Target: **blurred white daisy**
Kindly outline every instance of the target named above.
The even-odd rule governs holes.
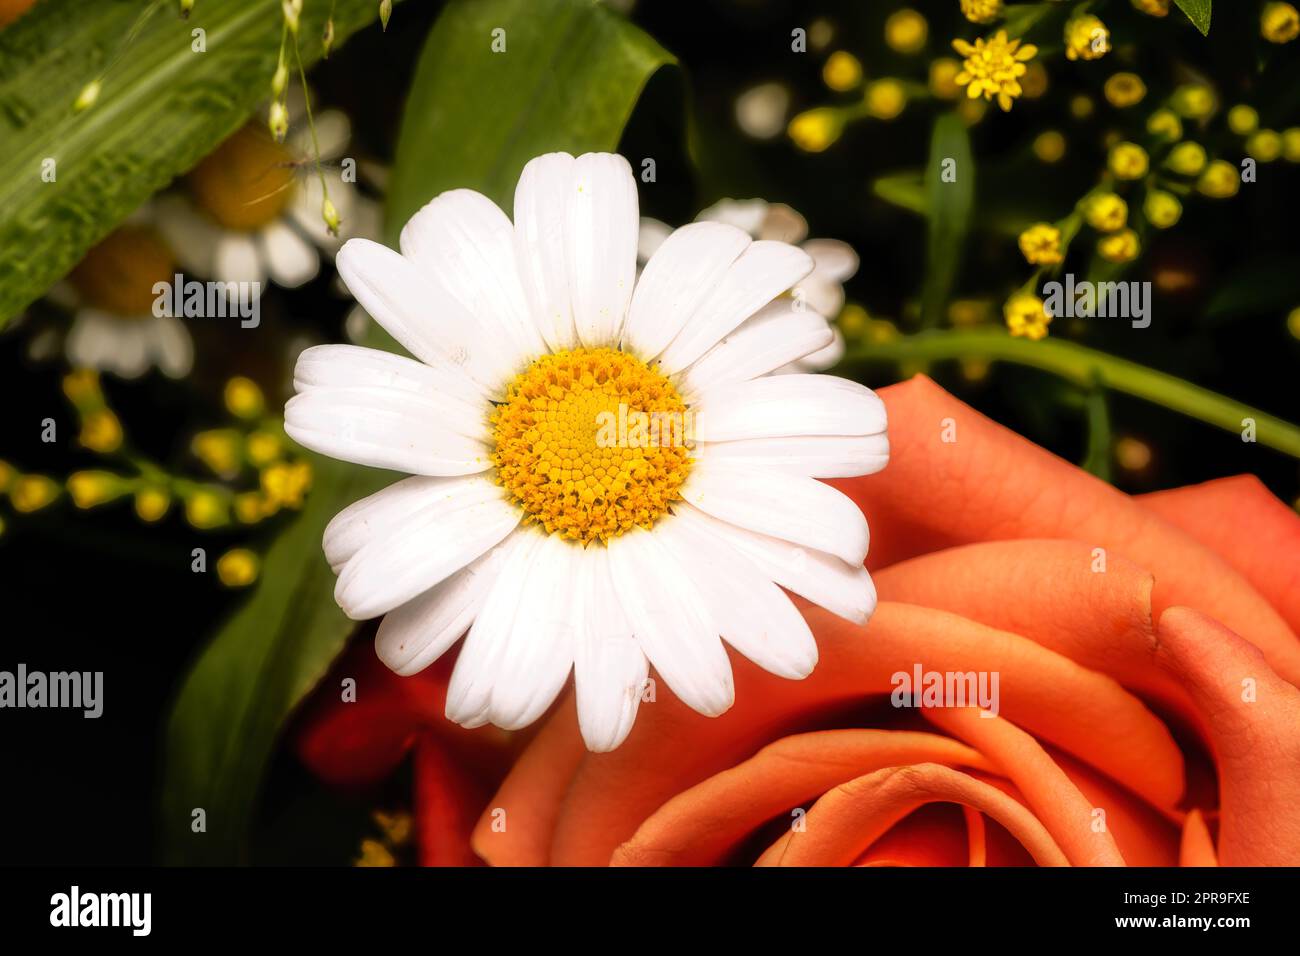
[[[184,177],[187,196],[173,194],[159,200],[159,225],[171,241],[187,273],[224,282],[265,282],[267,278],[290,289],[312,280],[319,272],[322,252],[332,256],[348,237],[378,234],[379,208],[357,190],[353,164],[344,156],[351,138],[350,120],[342,111],[324,110],[314,117],[324,180],[341,222],[338,236],[331,235],[322,212],[324,196],[301,92],[289,95],[290,132],[284,144],[276,142],[262,123],[251,122],[237,131]]]
[[[285,416],[286,432],[307,448],[344,460],[414,475],[348,507],[328,524],[322,546],[338,577],[334,598],[354,620],[385,615],[377,636],[377,655],[399,674],[413,674],[435,661],[469,629],[451,678],[445,713],[459,724],[522,728],[544,714],[574,671],[579,722],[588,747],[599,752],[617,747],[632,727],[651,664],[677,697],[704,715],[719,715],[733,703],[732,672],[723,640],[769,671],[796,680],[811,672],[818,658],[814,637],[783,587],[856,622],[868,619],[876,596],[863,562],[868,546],[867,521],[852,500],[818,479],[870,473],[889,458],[884,405],[869,388],[821,374],[770,376],[772,370],[829,344],[826,320],[781,296],[814,269],[805,251],[716,221],[690,224],[670,234],[637,278],[638,199],[632,169],[620,155],[553,153],[533,159],[523,170],[514,198],[514,223],[486,197],[466,189],[442,193],[405,224],[398,252],[366,240],[350,240],[337,256],[339,270],[359,302],[416,360],[350,345],[322,345],[301,354]]]
[[[857,272],[860,260],[851,246],[842,241],[830,239],[807,239],[808,229],[806,220],[789,205],[757,199],[742,200],[724,199],[698,213],[697,221],[723,222],[741,229],[756,239],[779,241],[799,245],[813,260],[814,268],[790,293],[795,299],[833,322],[844,306],[845,298],[843,283]],[[835,365],[844,354],[844,341],[840,332],[832,325],[834,340],[825,348],[791,363],[784,371],[821,371]],[[641,261],[647,261],[672,229],[660,221],[647,217],[642,219],[638,243],[638,256]]]
[[[171,378],[185,377],[192,367],[193,347],[191,336],[180,319],[156,313],[154,285],[159,282],[172,283],[176,256],[154,227],[148,206],[91,249],[65,280],[52,288],[47,298],[72,313],[72,324],[64,340],[65,357],[73,367],[92,368],[133,379],[155,366]]]

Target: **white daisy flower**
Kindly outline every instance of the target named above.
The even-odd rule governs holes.
[[[888,456],[885,409],[875,393],[854,382],[821,375],[769,375],[774,369],[827,345],[832,335],[820,314],[794,310],[783,293],[809,275],[814,262],[798,248],[715,222],[693,223],[670,234],[637,279],[638,197],[629,163],[618,155],[553,153],[527,163],[515,192],[513,222],[487,198],[466,189],[442,193],[413,217],[400,234],[400,254],[374,242],[353,239],[338,253],[337,266],[356,298],[417,360],[350,345],[320,345],[301,354],[284,420],[289,435],[308,448],[342,460],[414,474],[344,509],[327,527],[322,545],[338,577],[334,598],[354,620],[385,615],[377,636],[377,655],[398,674],[415,674],[445,653],[469,628],[449,685],[445,714],[462,725],[519,729],[543,716],[574,671],[580,730],[592,751],[617,748],[632,727],[651,664],[676,696],[703,715],[720,715],[733,703],[732,673],[723,641],[771,672],[796,680],[812,672],[818,653],[811,631],[782,587],[859,623],[872,614],[876,594],[864,566],[868,525],[854,502],[818,478],[859,475],[883,468]],[[646,419],[661,423],[657,444]]]
[[[340,164],[351,138],[350,120],[338,110],[321,111],[315,119],[322,168],[329,194],[341,220],[339,236],[331,235],[322,214],[324,194],[316,168],[310,127],[291,118],[303,111],[301,96],[290,97],[291,133],[284,144],[276,143],[263,124],[252,122],[241,128],[184,177],[189,196],[172,195],[159,199],[160,223],[188,272],[223,282],[266,282],[267,278],[286,288],[297,288],[317,276],[322,254],[333,255],[348,237],[378,234],[379,207],[361,195],[351,174],[346,178]]]
[[[698,213],[697,221],[723,222],[741,229],[756,239],[780,241],[799,245],[813,260],[815,269],[790,291],[794,297],[829,320],[835,320],[846,301],[842,283],[857,273],[859,259],[851,246],[839,240],[827,239],[807,239],[808,229],[806,220],[790,206],[758,199],[742,200],[724,199]],[[781,371],[821,371],[835,365],[844,354],[844,342],[839,330],[832,325],[835,340],[825,348],[792,363]],[[642,219],[637,253],[642,261],[648,260],[671,230],[667,225],[648,217]]]
[[[138,213],[90,250],[64,281],[50,291],[49,299],[73,313],[72,324],[64,340],[65,357],[73,367],[98,369],[132,380],[155,366],[172,379],[186,376],[193,365],[193,342],[181,319],[156,313],[154,285],[159,282],[172,283],[176,258],[156,230],[149,208]]]

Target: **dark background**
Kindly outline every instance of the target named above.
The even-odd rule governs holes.
[[[0,711],[0,861],[8,863],[148,863],[154,859],[153,820],[161,725],[185,667],[240,598],[189,570],[191,547],[207,547],[209,559],[248,536],[193,531],[174,510],[159,526],[143,526],[126,505],[78,513],[65,502],[33,515],[5,515],[8,528],[0,542],[0,669],[105,671],[105,715],[86,721],[76,711]],[[913,76],[955,36],[975,36],[950,1],[914,3],[931,21],[927,54],[904,59],[880,43],[882,20],[902,4],[890,2],[642,2],[632,17],[682,60],[686,78],[663,74],[653,81],[625,137],[624,152],[658,159],[659,182],[641,187],[643,212],[679,224],[722,195],[787,201],[807,217],[814,235],[848,240],[863,258],[848,297],[909,330],[907,302],[914,301],[924,275],[924,222],[871,196],[870,181],[881,173],[924,164],[933,110],[917,103],[893,123],[858,123],[825,154],[801,154],[783,137],[761,145],[739,134],[732,115],[736,95],[758,82],[781,78],[791,86],[793,111],[833,101],[819,79],[828,50],[845,47],[860,56],[870,76]],[[1148,278],[1153,263],[1181,265],[1197,278],[1195,289],[1177,299],[1157,298],[1153,326],[1143,331],[1113,321],[1051,331],[1175,374],[1294,421],[1300,417],[1297,389],[1300,343],[1285,331],[1285,313],[1300,302],[1300,247],[1294,217],[1300,168],[1280,162],[1260,167],[1260,181],[1229,202],[1189,201],[1182,222],[1158,241],[1128,278]],[[1070,121],[1064,103],[1124,66],[1140,71],[1155,96],[1189,75],[1177,63],[1194,64],[1237,100],[1256,104],[1266,127],[1296,125],[1300,79],[1294,53],[1270,65],[1264,82],[1257,78],[1253,18],[1217,13],[1211,44],[1186,25],[1122,15],[1127,2],[1103,10],[1118,45],[1109,68],[1089,70],[1053,57],[1048,96],[987,119],[972,131],[979,184],[975,225],[956,295],[991,294],[997,303],[1029,274],[1010,240],[979,231],[980,210],[1016,203],[1056,219],[1097,179],[1109,115],[1103,106],[1089,123]],[[281,401],[291,339],[304,330],[321,340],[339,340],[348,303],[332,292],[328,273],[303,291],[267,290],[260,336],[196,327],[196,369],[190,383],[172,383],[155,374],[128,386],[106,377],[105,387],[132,440],[160,460],[185,461],[188,435],[221,422],[220,385],[230,374],[251,374]],[[1155,450],[1149,469],[1115,476],[1124,491],[1141,492],[1245,472],[1257,474],[1288,503],[1300,493],[1300,469],[1286,456],[1136,400],[1115,397],[1109,404],[1116,433],[1141,437]],[[406,83],[438,2],[399,5],[387,36],[368,28],[311,76],[320,102],[348,109],[364,152],[390,162]],[[75,418],[61,394],[59,364],[34,365],[24,357],[29,327],[0,337],[0,457],[22,469],[62,476],[97,459],[75,449]],[[253,855],[257,862],[347,862],[374,802],[335,798],[314,785],[288,753],[273,766]],[[1041,373],[1003,365],[976,386],[965,382],[952,366],[935,366],[929,373],[975,407],[1073,462],[1082,460],[1087,440],[1078,396]],[[836,41],[823,53],[792,54],[789,31],[823,14],[837,23]],[[1069,158],[1055,168],[1038,165],[1028,152],[1033,136],[1050,126],[1067,133]],[[1227,289],[1239,289],[1246,302],[1212,322],[1206,306]],[[694,121],[697,168],[688,166],[680,106],[684,94]],[[48,416],[59,421],[60,444],[40,444],[40,420]],[[873,387],[897,380],[897,371],[881,365],[870,372]],[[268,539],[282,526],[278,518],[256,532]],[[1138,54],[1125,65],[1124,46]]]

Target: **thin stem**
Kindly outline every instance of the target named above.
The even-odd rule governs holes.
[[[1060,339],[1031,340],[1013,337],[999,330],[974,330],[970,331],[927,331],[881,343],[855,346],[844,358],[845,365],[878,361],[938,361],[961,358],[982,358],[1034,367],[1056,375],[1088,390],[1100,379],[1107,389],[1138,397],[1239,435],[1243,434],[1245,418],[1254,420],[1256,441],[1300,459],[1300,428],[1289,422],[1176,377],[1102,352]]]

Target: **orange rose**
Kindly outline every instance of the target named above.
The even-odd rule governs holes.
[[[733,654],[737,704],[721,718],[705,719],[662,692],[617,752],[590,755],[580,739],[571,693],[523,751],[480,817],[471,845],[492,864],[680,864],[843,865],[847,864],[1238,865],[1300,864],[1300,560],[1300,519],[1247,476],[1137,498],[1129,497],[978,414],[923,377],[881,391],[889,410],[892,461],[880,475],[836,482],[870,517],[879,608],[867,626],[858,628],[813,606],[804,611],[819,639],[821,662],[806,681],[782,681]],[[997,673],[997,717],[968,706],[890,707],[898,673]]]

